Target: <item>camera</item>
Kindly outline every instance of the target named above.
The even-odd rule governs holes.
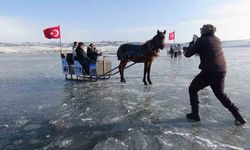
[[[189,47],[183,47],[183,51],[184,55],[185,53],[188,48]]]

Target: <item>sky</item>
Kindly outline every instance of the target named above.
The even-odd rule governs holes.
[[[217,29],[216,35],[222,40],[233,40],[250,39],[250,0],[161,0],[42,0],[38,1],[34,0],[1,0],[0,5],[0,42],[54,42],[58,39],[45,39],[42,31],[46,28],[60,25],[61,29],[62,42],[85,41],[120,41],[141,42],[149,40],[156,34],[158,29],[161,31],[166,30],[167,34],[173,31],[176,33],[176,42],[188,42],[192,40],[193,33],[198,35],[203,24],[213,24]],[[167,43],[174,42],[167,39]]]

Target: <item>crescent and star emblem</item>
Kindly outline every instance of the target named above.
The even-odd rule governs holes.
[[[50,33],[50,34],[54,36],[55,37],[57,37],[59,35],[59,31],[56,29],[54,30]]]
[[[170,38],[174,38],[174,34],[170,34]]]

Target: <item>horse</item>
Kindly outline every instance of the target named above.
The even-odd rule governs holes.
[[[164,43],[166,31],[165,29],[164,32],[159,32],[161,31],[157,30],[157,35],[156,35],[150,40],[141,45],[136,44],[132,44],[128,43],[122,45],[118,48],[117,53],[118,60],[120,60],[120,63],[118,67],[119,69],[120,77],[120,81],[123,83],[127,82],[126,81],[124,77],[124,70],[126,66],[129,61],[132,61],[136,63],[144,63],[144,74],[143,79],[144,85],[152,84],[152,82],[150,79],[150,75],[151,65],[154,60],[158,55],[159,51],[164,48],[166,44]],[[146,75],[147,77],[147,82],[146,79]]]

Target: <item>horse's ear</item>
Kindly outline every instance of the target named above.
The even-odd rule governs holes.
[[[161,31],[157,30],[157,34],[161,33],[159,32]]]
[[[163,34],[166,34],[166,30],[164,30]]]

